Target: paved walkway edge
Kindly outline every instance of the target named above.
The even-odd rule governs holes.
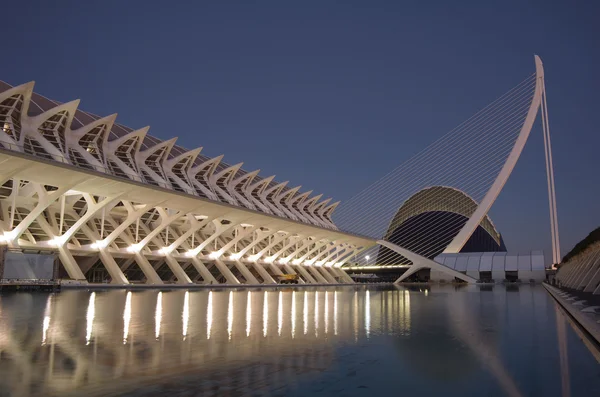
[[[542,284],[550,294],[579,324],[583,328],[595,339],[596,343],[600,345],[600,324],[596,323],[593,319],[589,317],[584,313],[581,312],[581,307],[574,306],[559,295],[557,293],[563,291],[545,283]]]
[[[223,289],[253,289],[258,288],[262,289],[269,288],[291,288],[298,289],[314,287],[353,287],[371,285],[366,283],[360,283],[312,284],[211,284],[164,284],[160,285],[142,284],[131,284],[125,285],[117,284],[69,284],[60,286],[62,290],[71,289],[154,289],[158,290],[175,289],[187,289],[191,290],[198,289],[208,289],[212,290]],[[383,282],[374,285],[386,285]]]

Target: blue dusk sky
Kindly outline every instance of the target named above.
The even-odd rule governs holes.
[[[261,175],[270,175],[344,202],[534,72],[534,54],[541,55],[545,68],[551,131],[553,142],[558,209],[563,254],[600,223],[600,132],[598,126],[600,79],[600,1],[310,1],[171,2],[145,1],[58,1],[16,1],[3,3],[1,79],[15,85],[35,79],[37,92],[62,102],[81,98],[80,108],[99,115],[119,113],[118,122],[136,129],[150,124],[151,134],[163,139],[179,136],[178,144],[188,148],[202,147],[208,156],[223,155],[229,164],[244,162],[245,170],[261,169]],[[542,249],[549,255],[550,240],[545,168],[541,124],[538,120],[521,158],[490,214],[511,252]]]

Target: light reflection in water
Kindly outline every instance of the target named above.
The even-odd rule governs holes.
[[[283,319],[283,306],[282,295],[282,291],[279,291],[278,298],[278,335],[281,336],[282,327]]]
[[[365,331],[368,338],[370,334],[371,321],[370,304],[370,291],[368,290],[366,291],[365,312]]]
[[[129,333],[129,329],[131,320],[131,306],[132,292],[128,291],[126,295],[126,299],[124,311],[123,316],[124,325],[123,338],[123,343],[124,345],[127,341]]]
[[[246,337],[250,335],[252,316],[251,303],[252,298],[251,297],[251,291],[248,291],[247,298],[246,319]]]
[[[315,323],[315,336],[318,336],[319,320],[319,313],[318,300],[319,292],[315,292],[315,307],[314,311]]]
[[[308,292],[304,291],[304,297],[303,316],[303,322],[304,334],[305,336],[308,332],[308,298],[307,293]]]
[[[402,319],[401,317],[402,323],[402,328],[406,335],[410,335],[411,325],[410,301],[410,294],[408,290],[404,290],[403,299],[403,306]]]
[[[356,291],[354,292],[353,313],[353,319],[354,331],[355,341],[359,340],[358,339],[358,292]]]
[[[334,334],[337,335],[338,319],[338,291],[334,291]]]
[[[210,339],[213,319],[213,293],[211,290],[208,295],[207,314],[207,339]]]
[[[267,336],[268,324],[268,292],[266,291],[264,292],[263,309],[263,336],[265,337]]]
[[[49,295],[47,301],[44,313],[44,315],[42,333],[42,344],[43,346],[46,342],[47,336],[47,332],[49,328],[50,322],[51,307],[52,299],[53,295]]]
[[[188,327],[190,314],[189,309],[189,291],[186,291],[184,297],[184,303],[182,315],[182,334],[185,340],[188,332]]]
[[[157,296],[156,308],[155,315],[155,338],[158,339],[160,335],[161,330],[162,312],[162,292],[159,292]]]
[[[231,340],[232,336],[233,318],[233,293],[231,290],[229,293],[228,302],[227,323],[228,324],[227,329],[229,339]]]
[[[406,291],[355,290],[350,288],[333,291],[278,291],[276,302],[274,294],[262,290],[244,293],[228,291],[201,291],[127,292],[125,300],[120,290],[88,294],[82,291],[66,291],[45,300],[45,311],[30,311],[32,328],[15,326],[14,318],[23,319],[23,311],[17,302],[7,310],[7,301],[2,295],[2,313],[0,333],[0,390],[9,382],[8,395],[29,395],[13,391],[25,382],[40,384],[27,390],[53,390],[91,397],[99,394],[106,385],[121,387],[126,384],[142,385],[149,376],[179,376],[182,368],[199,371],[207,381],[228,366],[239,366],[243,372],[220,377],[248,379],[244,385],[286,382],[300,371],[324,371],[336,356],[336,344],[356,341],[363,346],[383,334],[393,337],[388,354],[396,361],[399,355],[418,372],[438,359],[443,361],[445,370],[458,361],[478,360],[499,385],[508,384],[515,368],[502,369],[503,358],[497,351],[499,340],[488,340],[485,331],[483,340],[472,337],[481,325],[477,321],[469,323],[463,316],[479,316],[481,312],[491,313],[495,305],[504,305],[503,300],[472,302],[480,294],[463,294],[462,300],[436,299],[424,301],[424,294],[413,294],[412,303],[419,308],[411,314],[411,295]],[[426,349],[432,340],[449,350],[468,349],[460,358],[437,357]],[[523,332],[507,334],[503,343],[515,342],[511,338],[522,337],[528,344],[532,333],[522,323],[527,317],[513,317]],[[284,366],[276,376],[259,368],[263,357],[272,357]],[[19,334],[33,332],[33,340],[39,341],[40,330],[43,346],[35,342],[35,349],[25,343],[28,338]],[[277,316],[278,332],[273,327],[267,337],[269,317]],[[20,376],[6,377],[6,368],[20,368]],[[184,339],[205,333],[210,340],[199,339],[184,344]],[[513,310],[500,310],[500,316],[518,316],[518,307]],[[453,317],[435,317],[441,312],[446,312],[451,306]],[[531,298],[523,293],[517,301],[519,305]],[[361,353],[347,356],[349,360],[362,359]],[[415,351],[422,352],[425,358],[415,361]],[[548,324],[537,324],[535,331],[545,330]],[[85,333],[87,339],[67,337]],[[264,332],[260,333],[260,319],[262,311]],[[315,304],[309,303],[308,294],[314,294]],[[467,371],[474,366],[462,365],[461,372]],[[543,313],[537,319],[555,318]],[[296,302],[299,293],[303,293],[303,302]],[[295,328],[301,320],[303,332]],[[90,386],[92,394],[80,388]],[[453,326],[458,315],[460,327]],[[450,337],[440,339],[436,332]],[[502,299],[506,294],[493,292]],[[244,316],[243,298],[247,299]],[[473,339],[475,343],[468,343],[465,337]],[[319,330],[319,321],[326,330]],[[569,351],[576,357],[576,349]],[[252,320],[256,327],[252,333]],[[463,293],[451,291],[450,295]]]
[[[327,335],[328,331],[328,312],[329,302],[328,291],[325,291],[325,303],[324,314],[325,320],[324,318],[325,328],[325,332]]]
[[[93,323],[95,315],[95,292],[92,292],[90,295],[87,312],[86,317],[86,345],[89,345],[93,329]]]
[[[291,328],[292,338],[295,338],[296,317],[296,298],[295,296],[296,292],[295,289],[292,293],[292,299],[291,318]]]

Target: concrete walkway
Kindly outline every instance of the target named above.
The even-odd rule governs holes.
[[[595,339],[596,343],[600,344],[600,306],[590,303],[580,296],[572,294],[568,291],[562,290],[545,283],[542,284],[546,289],[569,314]]]
[[[366,285],[364,284],[334,283],[326,284],[321,283],[309,284],[211,284],[150,284],[128,284],[124,285],[118,284],[101,284],[90,283],[86,284],[63,284],[60,289],[138,289],[158,289],[162,290],[171,289],[187,289],[191,290],[198,289],[208,289],[212,290],[223,289],[239,289],[258,288],[262,289],[269,288],[296,288],[319,287],[332,287]]]

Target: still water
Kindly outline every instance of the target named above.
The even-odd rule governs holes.
[[[600,365],[543,287],[527,285],[508,289],[503,286],[481,287],[435,286],[424,288],[350,286],[329,288],[222,290],[65,291],[58,294],[22,293],[0,295],[0,396],[96,396],[119,395],[150,396],[268,396],[372,396],[385,393],[394,395],[521,396],[600,396]]]

